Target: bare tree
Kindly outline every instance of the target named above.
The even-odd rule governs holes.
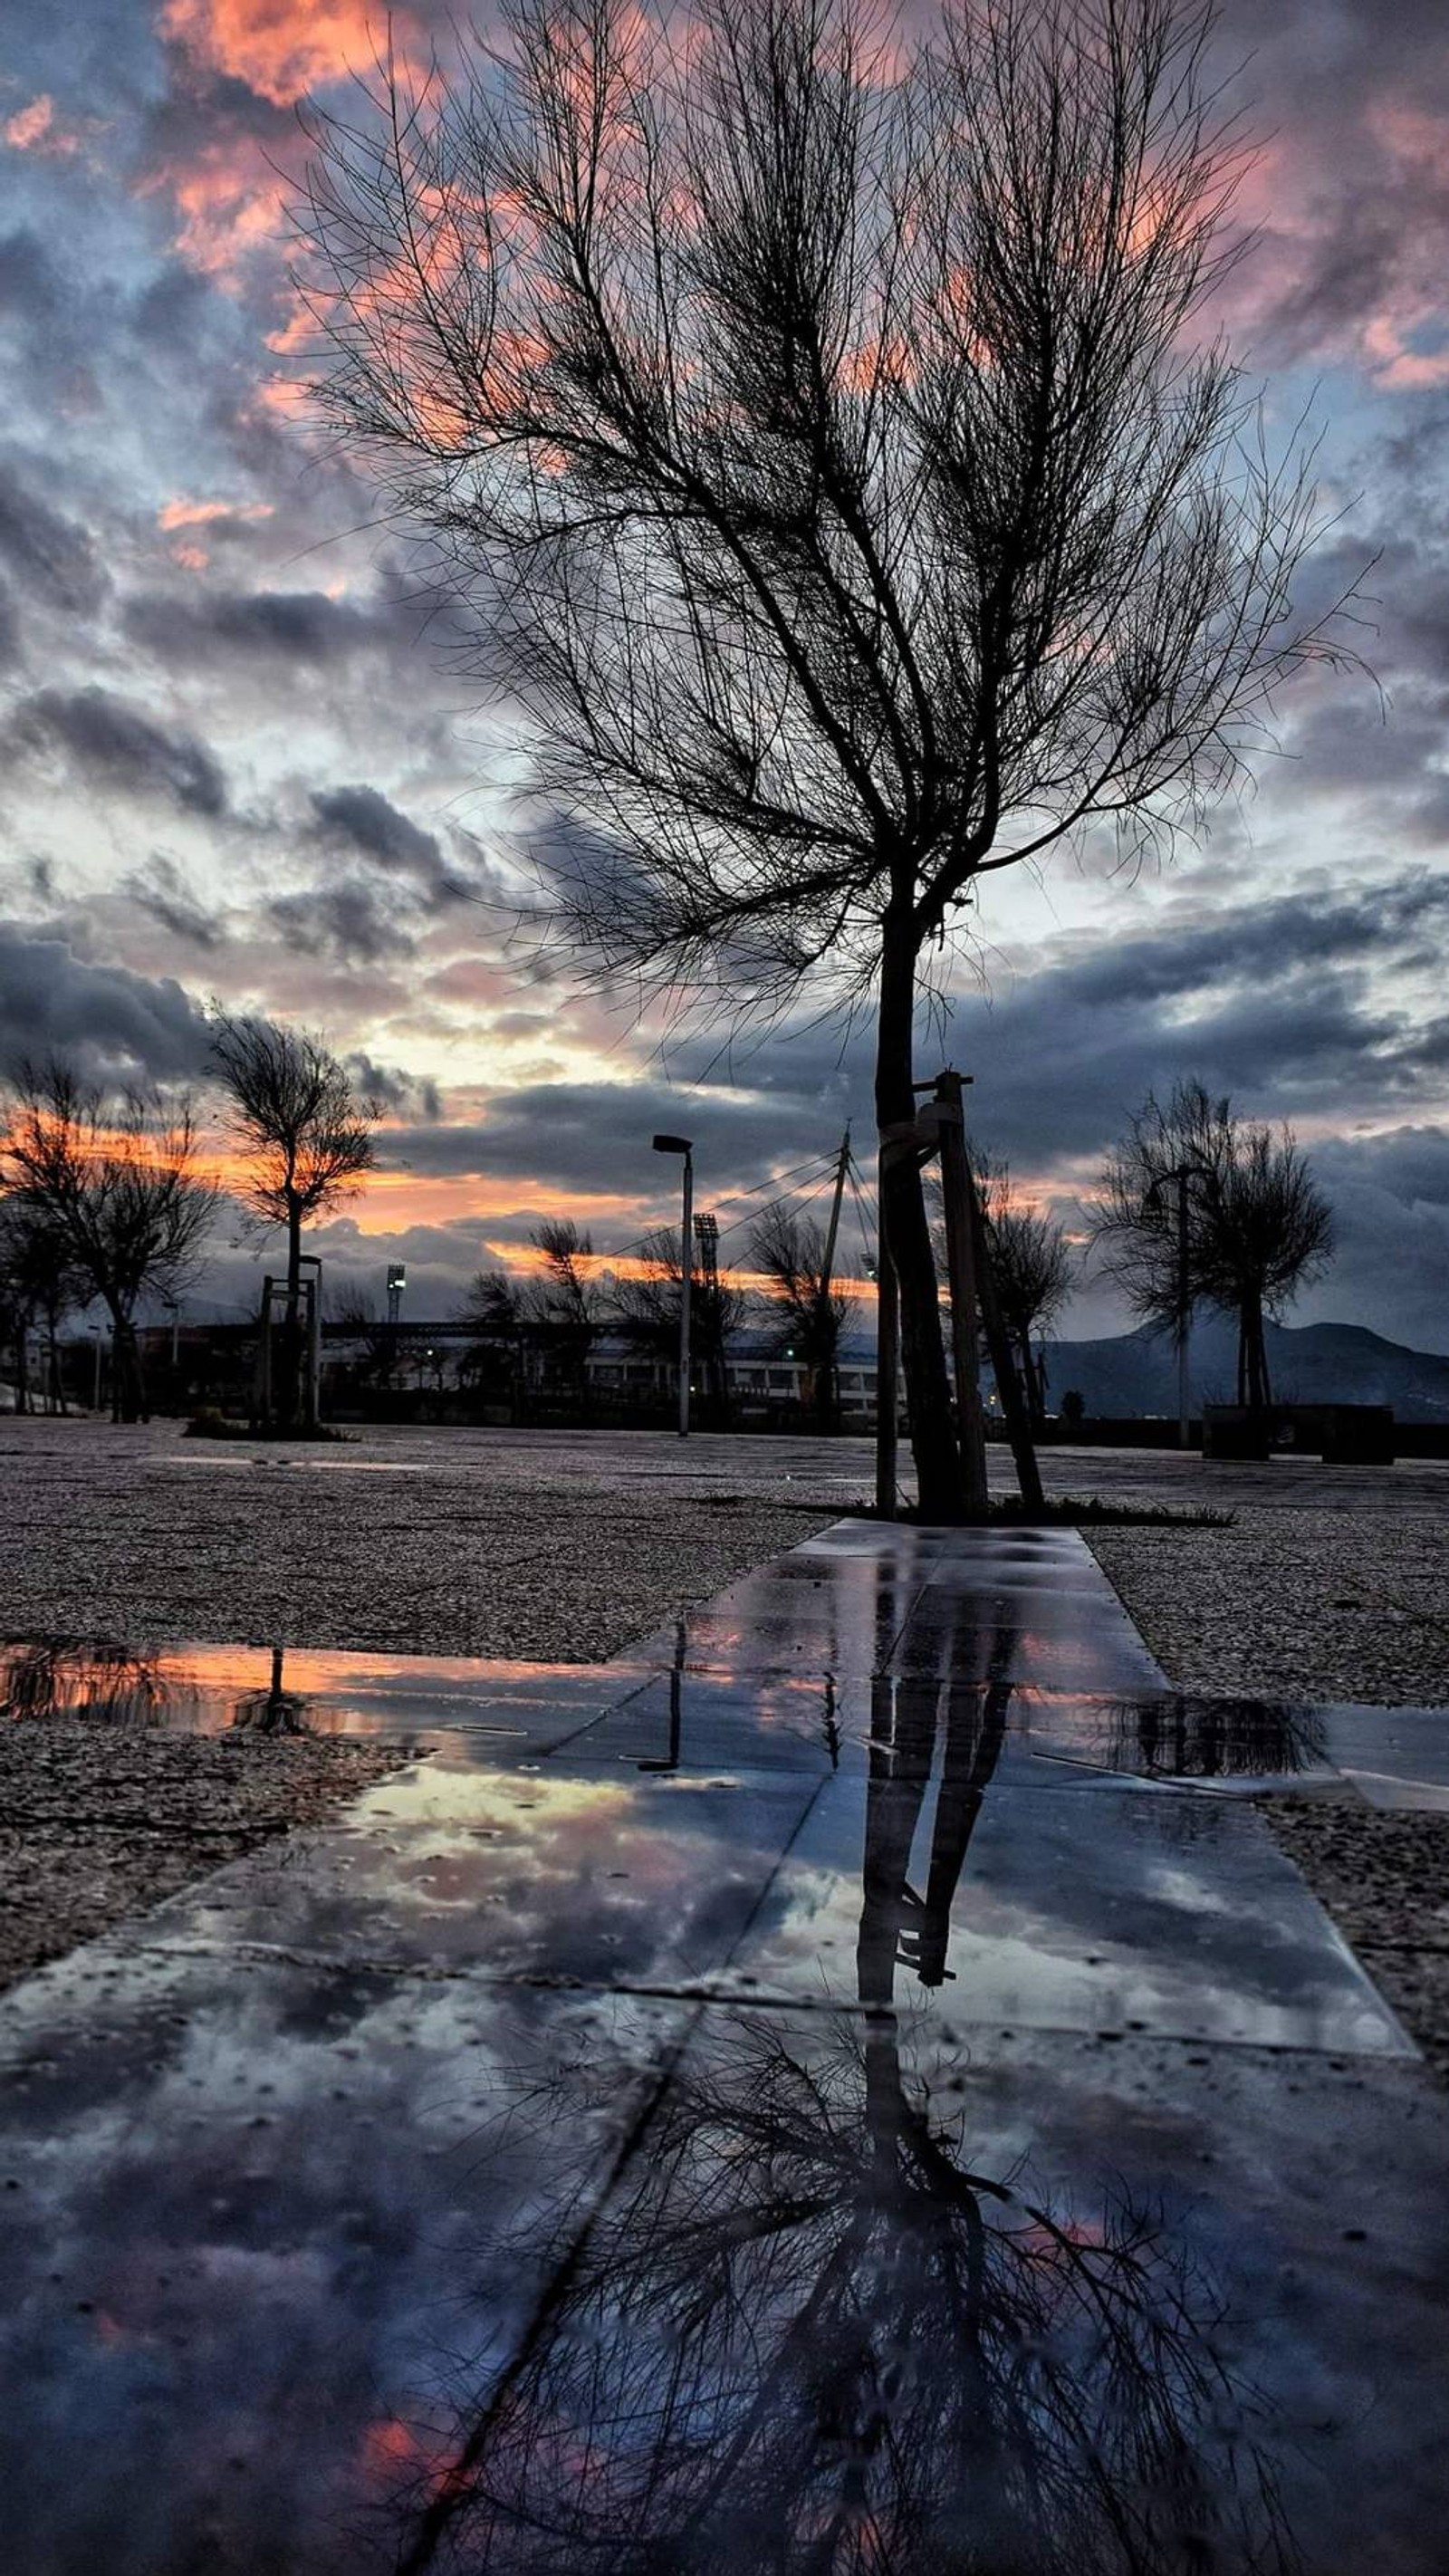
[[[354,1194],[375,1160],[372,1131],[381,1112],[377,1103],[360,1100],[345,1068],[319,1036],[259,1018],[230,1015],[214,1003],[209,1014],[213,1057],[226,1099],[232,1132],[246,1163],[240,1195],[263,1220],[286,1228],[287,1268],[282,1363],[275,1376],[281,1424],[294,1422],[301,1408],[302,1333],[299,1325],[303,1226]]]
[[[542,1261],[538,1276],[522,1276],[500,1270],[478,1273],[458,1314],[479,1336],[480,1354],[503,1363],[507,1373],[510,1401],[516,1413],[525,1410],[535,1383],[549,1386],[583,1412],[589,1403],[588,1359],[605,1321],[608,1295],[605,1283],[592,1274],[592,1239],[572,1219],[545,1219],[528,1237]]]
[[[636,1268],[616,1277],[614,1288],[615,1319],[621,1331],[642,1348],[665,1360],[672,1360],[679,1351],[683,1270],[678,1229],[667,1227],[654,1229],[641,1241]],[[707,1388],[713,1388],[717,1402],[723,1407],[727,1383],[725,1366],[728,1338],[743,1320],[748,1305],[743,1292],[715,1272],[707,1275],[691,1262],[690,1345]]]
[[[765,1276],[777,1311],[777,1345],[806,1364],[811,1402],[821,1429],[835,1428],[839,1412],[838,1370],[840,1341],[853,1309],[854,1299],[831,1286],[826,1268],[826,1236],[817,1222],[779,1207],[768,1211],[751,1227],[750,1256],[754,1267]]]
[[[198,1170],[198,1140],[189,1100],[167,1105],[157,1094],[128,1090],[111,1100],[99,1086],[86,1085],[60,1057],[40,1065],[23,1065],[15,1079],[13,1104],[0,1144],[0,1178],[22,1215],[54,1232],[89,1293],[105,1304],[114,1333],[113,1418],[134,1421],[144,1408],[144,1383],[135,1325],[138,1306],[149,1294],[174,1294],[191,1269],[213,1218],[218,1191]]]
[[[325,345],[315,394],[323,417],[389,481],[400,517],[438,539],[439,574],[477,630],[477,666],[537,721],[537,787],[577,828],[545,856],[556,925],[601,971],[714,990],[727,1018],[784,1005],[820,969],[843,996],[875,996],[884,1229],[897,1275],[920,1505],[949,1513],[960,1491],[929,1233],[910,1129],[922,963],[948,947],[980,880],[1105,817],[1135,850],[1166,842],[1239,775],[1283,677],[1343,653],[1330,622],[1294,623],[1290,588],[1316,517],[1307,461],[1276,472],[1255,443],[1244,384],[1218,342],[1192,353],[1189,326],[1228,257],[1223,221],[1244,153],[1205,72],[1211,0],[944,1],[933,37],[917,48],[854,0],[700,0],[687,43],[622,0],[506,0],[507,53],[417,87],[389,61],[354,124],[315,117],[299,271]]]
[[[1091,1226],[1107,1272],[1124,1291],[1134,1314],[1152,1328],[1182,1334],[1192,1307],[1201,1300],[1235,1316],[1238,1326],[1237,1393],[1238,1403],[1262,1410],[1272,1401],[1264,1328],[1325,1265],[1333,1246],[1333,1216],[1289,1127],[1277,1131],[1236,1117],[1228,1096],[1213,1098],[1199,1080],[1179,1081],[1165,1105],[1150,1093],[1104,1167]],[[1179,1172],[1187,1174],[1185,1247],[1179,1236],[1179,1201],[1166,1183]]]
[[[515,1422],[527,1412],[529,1389],[530,1334],[520,1280],[503,1270],[477,1273],[455,1317],[477,1336],[465,1359],[465,1366],[486,1397],[503,1394]]]
[[[1033,1421],[1039,1423],[1046,1413],[1042,1365],[1033,1353],[1032,1342],[1055,1317],[1071,1292],[1075,1264],[1066,1232],[1061,1223],[1013,1200],[1008,1171],[1003,1164],[982,1196],[985,1233],[1003,1319],[1018,1355],[1027,1402]]]
[[[593,1249],[590,1235],[570,1219],[550,1219],[531,1232],[530,1241],[542,1259],[542,1276],[525,1287],[545,1349],[550,1373],[581,1409],[586,1409],[589,1397],[588,1361],[603,1323],[605,1296],[603,1286],[591,1272]]]
[[[64,1229],[53,1216],[13,1195],[0,1200],[0,1345],[8,1341],[16,1356],[15,1400],[17,1412],[29,1409],[28,1354],[29,1334],[39,1326],[43,1338],[44,1364],[41,1401],[45,1411],[66,1411],[58,1335],[66,1314],[88,1302],[91,1289],[75,1263]]]

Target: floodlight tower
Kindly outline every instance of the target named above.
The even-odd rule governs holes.
[[[679,1364],[678,1429],[680,1438],[688,1437],[690,1398],[690,1334],[693,1276],[693,1244],[692,1221],[693,1182],[692,1141],[672,1134],[656,1134],[652,1140],[653,1150],[660,1153],[682,1155],[683,1161],[681,1248],[681,1298]]]

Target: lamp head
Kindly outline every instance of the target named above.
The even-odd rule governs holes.
[[[692,1152],[692,1140],[670,1134],[656,1134],[652,1140],[653,1151],[664,1153],[688,1154]]]

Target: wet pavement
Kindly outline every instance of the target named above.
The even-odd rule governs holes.
[[[0,1660],[0,1702],[13,1711],[84,1706],[154,1726],[310,1725],[414,1745],[419,1757],[328,1826],[268,1847],[35,1977],[0,2004],[0,2494],[16,2576],[360,2576],[400,2569],[710,2576],[731,2570],[1051,2576],[1060,2571],[1438,2576],[1449,2509],[1442,2356],[1449,2324],[1449,2116],[1398,2023],[1243,1793],[1273,1781],[1318,1796],[1433,1807],[1449,1796],[1449,1714],[1199,1699],[1170,1692],[1082,1542],[1069,1533],[888,1531],[859,1521],[828,1530],[609,1666],[510,1666],[236,1650],[17,1648]]]

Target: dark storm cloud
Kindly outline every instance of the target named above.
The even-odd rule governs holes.
[[[275,898],[266,907],[267,917],[288,942],[304,951],[321,950],[348,964],[370,964],[411,955],[416,942],[371,883],[362,879],[336,883]]]
[[[756,1179],[781,1152],[782,1114],[789,1110],[792,1164],[839,1141],[839,1120],[834,1112],[791,1096],[765,1101],[682,1093],[661,1083],[642,1080],[629,1084],[537,1084],[497,1095],[483,1120],[473,1124],[413,1128],[404,1140],[383,1139],[383,1157],[421,1177],[484,1174],[533,1182],[562,1191],[671,1194],[678,1181],[650,1146],[655,1131],[689,1134],[710,1188]]]
[[[176,863],[161,852],[153,854],[145,870],[134,871],[121,882],[120,892],[136,907],[177,938],[208,951],[223,944],[224,934],[217,917],[197,901]]]
[[[1413,1347],[1442,1350],[1449,1346],[1449,1314],[1444,1287],[1449,1273],[1449,1131],[1437,1126],[1411,1126],[1376,1135],[1321,1140],[1312,1149],[1313,1172],[1334,1205],[1337,1242],[1332,1270],[1313,1302],[1318,1313],[1347,1314]]]
[[[0,923],[0,1056],[8,1068],[21,1056],[41,1056],[55,1049],[75,1058],[86,1072],[148,1077],[161,1081],[199,1076],[207,1067],[208,1039],[204,1017],[180,985],[170,979],[152,979],[117,966],[97,965],[77,957],[65,938]]]
[[[311,800],[321,827],[387,869],[403,871],[431,893],[448,890],[448,882],[437,837],[419,828],[380,792],[364,784],[314,791]]]
[[[387,622],[377,612],[332,599],[322,592],[208,592],[198,597],[149,590],[128,601],[123,620],[127,633],[164,663],[177,668],[212,667],[245,658],[284,663],[332,664],[376,647],[387,638]]]
[[[945,1056],[974,1074],[973,1117],[982,1140],[1034,1172],[1099,1155],[1147,1091],[1195,1075],[1254,1115],[1311,1118],[1389,1113],[1434,1094],[1449,1045],[1449,1024],[1421,1023],[1379,1000],[1365,961],[1430,969],[1449,924],[1449,883],[1425,874],[1341,897],[1297,895],[1198,923],[1179,920],[1025,973],[984,1000],[958,1003],[947,1039],[922,1033],[917,1050],[922,1074]],[[476,1124],[416,1128],[384,1151],[417,1175],[510,1177],[555,1190],[668,1194],[649,1143],[656,1128],[694,1136],[704,1187],[716,1193],[754,1182],[773,1165],[831,1155],[847,1110],[869,1123],[871,1034],[814,1025],[783,1028],[741,1045],[696,1091],[651,1075],[606,1085],[538,1084],[497,1096]],[[679,1080],[706,1069],[679,1049]]]
[[[137,794],[165,795],[184,810],[214,818],[225,811],[227,800],[224,774],[212,751],[191,732],[166,730],[127,701],[95,685],[74,691],[48,687],[19,702],[5,731],[12,746],[24,751],[58,750],[89,777]]]
[[[10,464],[0,460],[0,555],[22,593],[40,604],[72,617],[88,617],[99,609],[109,589],[109,579],[98,558],[92,538],[84,528],[49,505]]]
[[[348,1055],[344,1061],[357,1089],[367,1099],[379,1102],[385,1111],[410,1123],[439,1121],[443,1114],[442,1096],[436,1082],[426,1078],[415,1077],[400,1068],[384,1066],[360,1050]]]

